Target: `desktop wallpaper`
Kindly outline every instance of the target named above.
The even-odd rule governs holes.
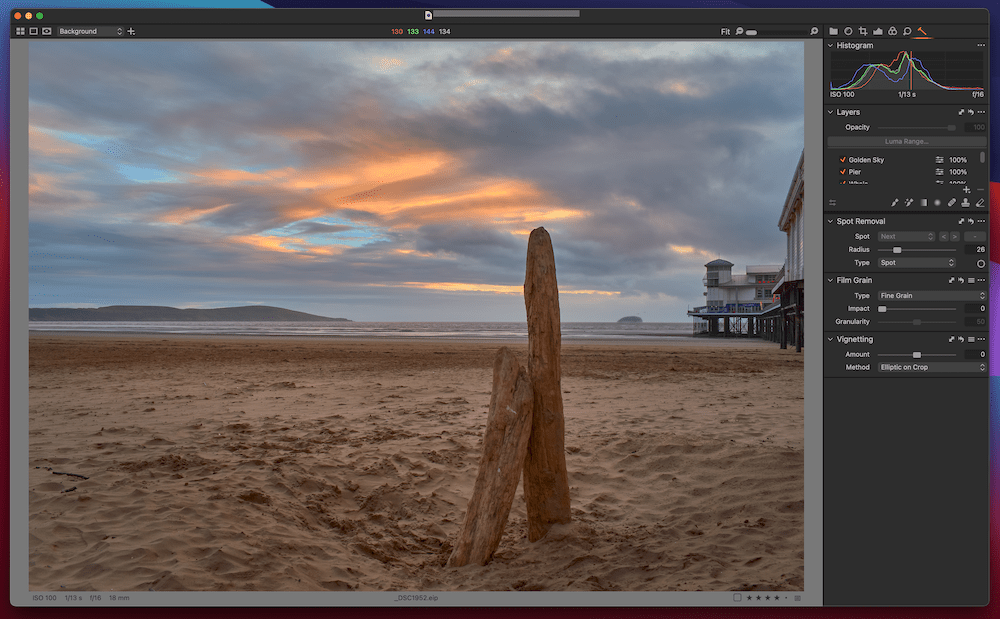
[[[998,458],[998,428],[1000,424],[1000,353],[995,338],[990,338],[991,379],[990,418],[991,582],[991,605],[983,608],[955,609],[884,608],[868,609],[803,608],[775,614],[801,616],[850,617],[925,617],[960,615],[964,617],[985,617],[994,615],[1000,592],[1000,485],[1000,462]],[[518,613],[526,616],[607,617],[690,617],[767,616],[769,610],[701,608],[679,609],[635,609],[518,609]],[[505,0],[490,3],[488,8],[507,7],[579,7],[612,8],[623,7],[764,8],[801,7],[803,2],[763,2],[712,0],[685,2],[596,2],[592,0],[532,2]],[[206,0],[202,2],[132,1],[125,2],[76,0],[72,2],[19,2],[18,7],[90,6],[95,7],[135,6],[156,7],[260,7],[265,11],[269,4],[250,0],[229,2]],[[279,7],[364,7],[464,8],[488,5],[478,2],[436,2],[421,4],[410,2],[350,2],[331,0],[275,0],[269,5]],[[991,244],[992,333],[1000,333],[1000,309],[997,305],[1000,289],[1000,242]],[[995,241],[1000,237],[1000,157],[995,156],[991,159],[991,232]],[[9,151],[0,155],[0,164],[4,172],[0,177],[0,208],[9,223]],[[993,44],[990,59],[992,84],[1000,83],[1000,62],[997,57],[1000,39],[1000,28],[995,19],[991,25]],[[420,608],[407,610],[406,616],[459,616],[469,614],[465,609]],[[206,609],[191,610],[196,615],[221,615],[227,617],[264,616],[272,613],[246,609],[238,609],[213,612]],[[398,616],[400,611],[394,608],[375,608],[353,613],[334,611],[347,616]],[[914,0],[907,2],[871,2],[866,7],[920,6],[935,7],[943,3]],[[9,99],[2,97],[4,123],[0,127],[9,144]],[[176,616],[178,609],[145,609],[142,614],[150,616]],[[1000,8],[997,2],[955,2],[952,6]],[[80,616],[107,616],[107,608],[80,609]],[[329,615],[331,611],[319,609],[296,609],[295,615]],[[856,6],[857,2],[819,2],[809,6],[840,7]],[[476,614],[499,616],[511,612],[503,609],[477,609]],[[11,616],[39,616],[28,609],[11,609]],[[9,73],[3,70],[0,75],[5,91],[9,91]],[[996,145],[1000,123],[993,123],[991,138]],[[9,260],[9,240],[4,234],[4,255]],[[2,521],[9,530],[9,514],[3,510]],[[3,54],[9,59],[9,42],[5,40]],[[9,262],[2,271],[4,279],[8,278]],[[14,4],[5,0],[6,9]]]

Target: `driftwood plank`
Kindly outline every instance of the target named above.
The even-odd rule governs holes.
[[[527,510],[529,541],[536,541],[544,536],[553,523],[569,523],[571,514],[564,446],[564,419],[561,393],[561,339],[558,291],[553,252],[550,236],[544,228],[537,228],[529,235],[524,291],[528,328],[528,373],[531,380],[534,398],[531,435],[524,470],[524,487]]]
[[[485,565],[498,547],[509,513],[524,463],[530,433],[533,402],[531,384],[525,368],[520,367],[514,354],[505,347],[500,347],[495,358],[491,399],[479,468],[473,494],[469,503],[463,527],[448,563],[452,568],[474,563]]]

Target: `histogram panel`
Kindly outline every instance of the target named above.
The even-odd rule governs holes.
[[[830,91],[871,90],[929,90],[966,92],[983,90],[984,61],[982,51],[918,51],[898,50],[891,52],[835,52],[830,55]]]

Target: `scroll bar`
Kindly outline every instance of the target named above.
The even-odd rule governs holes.
[[[437,9],[425,11],[425,19],[429,20],[435,17],[442,18],[527,18],[544,17],[567,18],[580,18],[580,10],[563,9],[565,10],[553,9],[523,10],[511,9]]]

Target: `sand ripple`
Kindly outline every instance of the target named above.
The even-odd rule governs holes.
[[[30,362],[30,585],[35,590],[799,590],[803,589],[803,412],[801,355],[756,342],[726,348],[661,346],[574,346],[563,351],[566,440],[573,518],[533,544],[527,542],[524,504],[520,489],[499,549],[490,565],[445,568],[475,478],[489,396],[493,344],[227,339],[32,336]]]

